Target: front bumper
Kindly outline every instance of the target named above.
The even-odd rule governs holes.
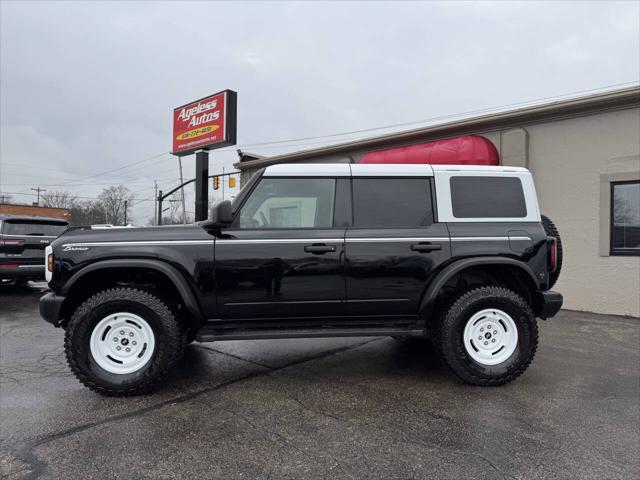
[[[563,297],[560,293],[552,291],[544,291],[540,292],[537,292],[536,311],[537,316],[543,319],[547,319],[556,315],[561,308],[563,303]]]
[[[53,292],[49,292],[40,298],[39,305],[40,314],[43,319],[57,327],[59,327],[61,323],[60,312],[62,305],[66,297],[57,295]]]

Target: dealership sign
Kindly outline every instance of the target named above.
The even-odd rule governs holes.
[[[181,156],[190,154],[198,150],[208,150],[236,144],[236,115],[237,93],[230,90],[226,90],[174,109],[173,116],[173,143],[172,154]]]

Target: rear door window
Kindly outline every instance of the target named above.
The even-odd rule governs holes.
[[[30,235],[37,236],[58,236],[66,229],[66,225],[57,223],[34,222],[8,221],[4,220],[2,233],[6,235],[15,235],[26,236]]]
[[[453,216],[457,218],[523,218],[527,216],[527,209],[521,180],[517,177],[463,176],[455,176],[450,178],[451,199]]]
[[[419,228],[428,226],[433,223],[433,213],[430,182],[428,178],[363,178],[353,177],[353,200],[354,226],[358,228]]]

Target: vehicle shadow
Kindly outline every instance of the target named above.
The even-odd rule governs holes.
[[[447,370],[443,364],[439,355],[431,340],[423,338],[407,338],[405,339],[395,339],[395,349],[393,353],[393,360],[397,366],[404,369],[417,370],[425,372],[446,372]]]
[[[364,348],[347,349],[349,357],[344,357],[344,350],[340,349],[340,356],[333,362],[319,361],[313,362],[333,355],[332,349],[327,350],[326,355],[317,352],[307,355],[302,355],[284,364],[279,361],[281,345],[273,342],[273,358],[270,357],[270,349],[261,349],[263,367],[253,361],[250,354],[246,358],[236,351],[228,364],[224,359],[225,353],[222,349],[213,355],[210,349],[204,348],[195,343],[187,346],[183,357],[167,379],[167,385],[171,388],[184,388],[189,385],[210,383],[221,366],[232,371],[242,366],[242,377],[252,370],[258,374],[263,369],[265,374],[304,364],[304,370],[309,368],[319,375],[324,371],[331,377],[333,369],[337,368],[344,374],[367,378],[378,375],[385,376],[391,372],[399,379],[410,381],[417,378],[427,381],[437,379],[450,378],[450,372],[440,360],[438,353],[429,340],[416,338],[402,339],[383,338],[379,341]],[[247,351],[252,350],[251,342],[247,341]],[[308,381],[302,376],[299,382],[303,384]],[[278,366],[268,367],[269,364]]]

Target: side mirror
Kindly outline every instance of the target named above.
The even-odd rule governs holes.
[[[230,201],[226,200],[216,205],[212,210],[212,214],[210,219],[203,223],[204,226],[215,227],[221,227],[225,226],[230,225],[233,221],[232,205]]]

